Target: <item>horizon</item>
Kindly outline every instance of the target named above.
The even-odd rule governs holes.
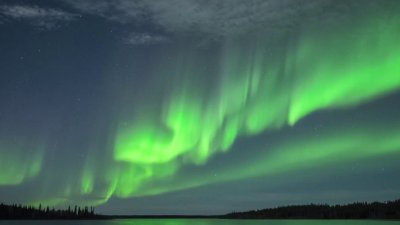
[[[41,0],[3,0],[0,7],[0,202],[18,202],[28,205],[48,205],[59,209],[69,205],[94,206],[99,214],[123,215],[132,212],[142,215],[166,214],[211,215],[292,204],[303,205],[311,202],[337,204],[361,201],[387,201],[399,198],[400,188],[400,64],[400,15],[400,0],[350,0],[346,1],[324,0],[210,0],[205,2],[200,0],[112,0]]]
[[[39,206],[18,204],[17,203],[11,204],[7,204],[0,202],[0,206],[9,206],[21,208],[30,208],[34,210],[42,210],[43,212],[52,211],[65,211],[74,212],[74,213],[86,210],[96,216],[101,216],[112,217],[113,219],[118,218],[130,217],[135,218],[186,218],[201,218],[227,216],[233,214],[253,212],[257,212],[265,210],[277,210],[286,208],[297,207],[320,206],[337,207],[341,207],[360,204],[365,204],[369,205],[374,204],[384,204],[400,202],[400,198],[384,201],[372,201],[368,202],[364,201],[356,202],[352,202],[340,204],[316,203],[311,203],[299,205],[292,205],[294,204],[276,206],[274,207],[255,209],[250,209],[239,212],[233,211],[220,214],[99,214],[95,212],[95,207],[89,206],[77,206],[79,205],[72,206],[68,206],[65,208],[57,208],[46,206],[39,204]]]

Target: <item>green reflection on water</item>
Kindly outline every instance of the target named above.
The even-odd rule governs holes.
[[[110,225],[391,225],[400,224],[400,221],[383,221],[361,220],[233,220],[211,219],[161,219],[157,220],[149,219],[139,219],[135,220],[120,220],[110,221],[110,223],[104,223]]]
[[[127,219],[123,220],[112,220],[90,221],[0,221],[1,225],[5,224],[16,225],[48,225],[53,224],[58,225],[392,225],[396,225],[400,224],[400,221],[383,221],[361,220],[233,220],[211,219]]]

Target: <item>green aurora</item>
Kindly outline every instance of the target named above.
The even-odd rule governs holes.
[[[119,93],[115,97],[126,103],[132,100],[132,106],[126,106],[113,119],[116,125],[106,141],[107,150],[103,154],[96,151],[97,145],[93,143],[84,164],[63,173],[65,180],[56,184],[52,181],[59,180],[41,169],[47,165],[44,152],[49,148],[27,141],[21,141],[16,144],[0,140],[0,186],[14,186],[36,181],[43,187],[41,192],[29,197],[28,203],[57,205],[80,204],[101,205],[113,197],[122,198],[156,195],[222,182],[232,181],[254,177],[264,177],[291,173],[295,170],[327,166],[343,161],[353,161],[387,155],[394,155],[400,153],[400,123],[382,124],[374,122],[356,124],[352,127],[341,124],[325,129],[317,138],[305,135],[262,147],[261,154],[253,156],[252,160],[233,165],[222,166],[215,172],[218,176],[206,172],[184,177],[178,175],[189,166],[199,168],[206,167],[212,156],[227,155],[239,138],[248,139],[265,132],[277,132],[295,127],[303,119],[316,113],[335,110],[344,111],[389,95],[400,90],[400,18],[396,16],[377,17],[354,21],[344,27],[302,29],[299,35],[276,47],[267,40],[267,33],[257,34],[249,44],[247,39],[227,39],[219,50],[218,61],[211,61],[203,54],[197,54],[198,50],[184,45],[172,55],[173,64],[160,60],[154,63],[158,65],[151,77],[163,77],[153,88],[164,93],[160,99],[155,98],[152,107],[133,108],[136,99],[130,98],[129,91]],[[211,82],[201,74],[210,72],[215,74]],[[33,147],[30,155],[24,154],[25,149]],[[207,63],[214,69],[201,69]],[[164,79],[173,80],[167,83]]]
[[[12,141],[6,140],[0,140],[0,171],[3,171],[0,175],[0,185],[18,185],[24,182],[33,178],[39,174],[41,169],[43,158],[43,149],[45,148],[32,149],[32,146],[36,146],[41,147],[37,143],[33,143],[29,141],[17,142],[16,140]]]
[[[395,43],[400,37],[400,25],[394,17],[389,20],[370,22],[351,30],[330,35],[307,33],[295,43],[295,47],[287,50],[286,60],[281,60],[277,63],[267,55],[268,49],[260,40],[249,51],[248,46],[241,48],[235,42],[226,44],[221,71],[222,81],[217,89],[220,94],[210,99],[201,101],[201,94],[197,94],[193,85],[184,83],[177,85],[191,91],[180,91],[178,95],[173,95],[164,109],[161,118],[153,118],[158,123],[150,122],[140,126],[136,122],[118,129],[114,151],[114,160],[118,162],[131,163],[133,167],[129,167],[122,172],[123,185],[117,185],[116,194],[120,197],[137,196],[143,194],[159,194],[170,190],[191,187],[214,181],[204,181],[182,187],[157,188],[153,191],[147,188],[144,190],[133,188],[153,180],[164,179],[171,179],[178,168],[188,163],[203,164],[215,153],[229,150],[236,138],[243,135],[250,136],[266,130],[275,130],[287,125],[293,126],[302,118],[318,110],[338,108],[346,108],[358,105],[394,91],[400,87],[400,48]],[[399,150],[399,143],[395,141],[399,134],[399,126],[391,131],[384,132],[389,139],[382,138],[384,143],[369,143],[363,139],[371,140],[375,132],[365,133],[361,130],[352,135],[347,134],[337,137],[332,135],[318,140],[308,140],[299,146],[306,146],[297,150],[298,143],[284,147],[278,153],[268,157],[253,166],[240,167],[239,171],[254,171],[249,173],[239,172],[233,177],[222,176],[222,180],[237,179],[243,178],[251,174],[256,175],[269,174],[281,167],[286,168],[291,164],[298,165],[322,160],[353,148],[358,149],[368,146],[376,146],[364,153],[355,151],[351,158],[365,157],[369,155],[390,153]],[[370,29],[376,31],[371,35],[364,35]],[[136,178],[131,181],[126,174]],[[134,176],[136,169],[141,176]],[[326,146],[322,143],[331,143]]]

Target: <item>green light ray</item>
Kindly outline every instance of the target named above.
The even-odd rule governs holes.
[[[44,147],[34,143],[30,143],[29,141],[18,141],[20,142],[5,140],[0,140],[0,186],[9,185],[18,185],[37,176],[40,172],[42,168],[43,157],[44,151]]]

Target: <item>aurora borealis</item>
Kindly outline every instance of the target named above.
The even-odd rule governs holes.
[[[305,1],[301,4],[293,0],[209,2],[206,6],[195,0],[170,0],[170,4],[154,1],[102,1],[96,4],[89,0],[59,0],[33,4],[29,1],[7,2],[0,6],[0,174],[0,201],[65,207],[69,205],[96,205],[101,212],[121,214],[128,213],[217,213],[294,203],[325,202],[330,203],[398,198],[399,191],[400,123],[400,18],[400,3],[394,0],[374,1]]]

